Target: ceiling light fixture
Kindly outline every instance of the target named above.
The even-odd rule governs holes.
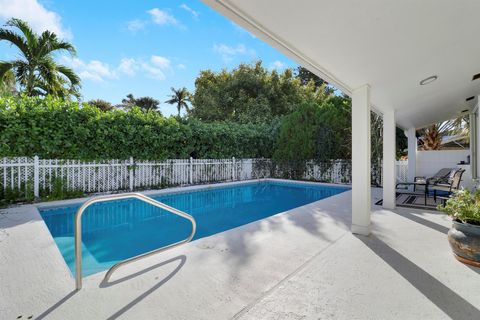
[[[434,76],[431,76],[427,78],[420,81],[420,85],[426,85],[431,83],[438,79],[438,76],[436,75],[432,75]]]

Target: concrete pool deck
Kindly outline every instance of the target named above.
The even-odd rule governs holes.
[[[218,234],[192,242],[186,245],[116,270],[110,283],[102,283],[104,272],[84,278],[84,288],[78,292],[74,291],[74,281],[56,245],[34,205],[26,205],[3,210],[0,219],[0,319],[29,319],[113,319],[393,319],[480,319],[480,270],[463,265],[453,258],[446,237],[450,222],[448,217],[439,213],[400,208],[392,211],[373,206],[373,231],[370,237],[355,236],[349,232],[351,217],[351,192],[347,191],[338,195]],[[381,189],[372,189],[373,204],[381,197]]]

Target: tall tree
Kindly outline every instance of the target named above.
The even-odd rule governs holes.
[[[0,61],[0,80],[9,69],[14,73],[16,81],[20,87],[20,91],[29,96],[42,95],[51,95],[66,98],[72,95],[79,98],[80,79],[73,70],[63,65],[57,63],[54,58],[55,53],[64,51],[74,55],[76,54],[75,48],[68,42],[58,39],[57,35],[47,30],[40,34],[35,33],[25,21],[13,18],[7,21],[6,28],[0,28],[0,41],[7,41],[20,50],[20,58],[15,60],[7,61]],[[16,32],[10,29],[15,28],[21,32]]]
[[[224,70],[217,72],[209,70],[201,71],[195,82],[195,91],[192,101],[191,116],[205,121],[216,121],[227,120],[245,123],[257,123],[270,121],[274,118],[288,114],[296,110],[301,103],[311,100],[319,102],[325,98],[324,90],[316,90],[313,84],[302,85],[299,79],[294,76],[291,69],[287,69],[280,73],[275,70],[269,70],[263,67],[262,61],[250,64],[241,64],[232,70]]]
[[[299,79],[302,85],[306,85],[310,82],[312,81],[314,83],[315,87],[319,88],[323,86],[328,85],[328,83],[307,69],[301,66],[299,66],[295,71],[295,77]]]
[[[161,112],[158,110],[160,102],[157,100],[151,97],[146,96],[146,97],[135,98],[132,94],[128,94],[126,99],[122,99],[122,105],[119,106],[129,109],[136,106],[145,111],[156,111]]]
[[[164,102],[172,105],[176,104],[176,105],[178,112],[178,117],[180,117],[181,113],[181,109],[184,108],[188,111],[189,110],[187,102],[191,102],[190,96],[191,96],[187,89],[185,87],[178,89],[176,89],[172,87],[171,89],[173,93],[170,97],[172,99],[170,99]]]
[[[95,99],[97,100],[92,100],[88,101],[88,104],[96,107],[101,110],[105,112],[112,110],[114,107],[110,102],[100,99]]]

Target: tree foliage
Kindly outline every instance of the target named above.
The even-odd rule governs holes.
[[[171,90],[174,94],[170,95],[170,99],[165,102],[169,104],[176,105],[178,113],[178,117],[182,116],[181,115],[181,109],[184,108],[188,111],[189,109],[187,102],[191,102],[190,96],[191,96],[187,89],[185,87],[178,89],[176,89],[172,87]]]
[[[294,76],[291,69],[287,69],[281,73],[274,70],[270,71],[263,67],[261,61],[252,64],[241,64],[231,71],[225,70],[218,72],[209,70],[201,71],[195,82],[195,91],[192,102],[193,106],[189,116],[205,121],[220,121],[224,120],[245,123],[255,123],[268,122],[275,118],[291,113],[305,101],[322,99],[326,96],[323,90],[317,90],[313,82],[303,86],[300,80]]]
[[[303,104],[295,111],[283,119],[280,126],[273,158],[280,162],[284,161],[293,162],[316,159],[320,161],[328,161],[338,159],[346,159],[350,158],[351,148],[351,115],[350,101],[347,97],[333,96],[320,103],[312,102],[307,102]]]
[[[92,106],[96,107],[102,111],[107,112],[113,110],[114,106],[109,102],[101,99],[94,99],[96,100],[92,100],[88,101],[88,104]]]
[[[0,77],[0,96],[7,95],[12,95],[16,94],[16,87],[15,76],[11,69],[9,70],[4,73],[3,77]]]
[[[13,18],[7,21],[6,28],[0,28],[0,41],[5,41],[16,47],[20,53],[20,58],[9,61],[0,61],[0,79],[3,79],[6,72],[13,71],[21,92],[29,96],[40,96],[51,95],[67,99],[72,96],[79,98],[80,79],[73,70],[56,62],[53,54],[64,51],[73,55],[77,52],[71,43],[61,40],[53,33],[49,31],[45,31],[40,35],[34,32],[31,28],[25,21]],[[12,30],[17,28],[19,32]]]
[[[133,109],[131,108],[137,107],[144,111],[156,111],[160,112],[158,109],[160,104],[161,103],[157,100],[151,97],[145,97],[135,98],[132,94],[128,94],[126,98],[127,99],[122,99],[122,104],[118,107],[122,107],[128,110],[129,109]]]
[[[417,132],[420,136],[419,142],[420,144],[420,148],[424,150],[440,150],[442,147],[442,143],[444,138],[457,136],[456,142],[461,143],[468,144],[470,135],[469,128],[469,117],[463,115],[456,118],[434,124],[430,126],[420,130]]]

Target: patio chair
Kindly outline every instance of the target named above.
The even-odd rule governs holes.
[[[456,191],[460,189],[460,184],[462,179],[463,173],[466,171],[463,169],[457,169],[453,174],[451,179],[446,182],[441,182],[435,183],[429,187],[429,192],[433,192],[434,201],[436,202],[438,197],[445,203],[452,194]]]
[[[413,190],[415,193],[417,186],[422,186],[426,189],[423,191],[427,192],[427,187],[426,186],[431,184],[443,182],[448,182],[449,179],[457,169],[449,168],[441,168],[436,174],[431,177],[428,178],[424,176],[417,176],[415,177],[413,182],[403,182],[397,183],[396,187],[398,190],[398,187],[402,185],[405,186],[409,186],[413,185]]]

